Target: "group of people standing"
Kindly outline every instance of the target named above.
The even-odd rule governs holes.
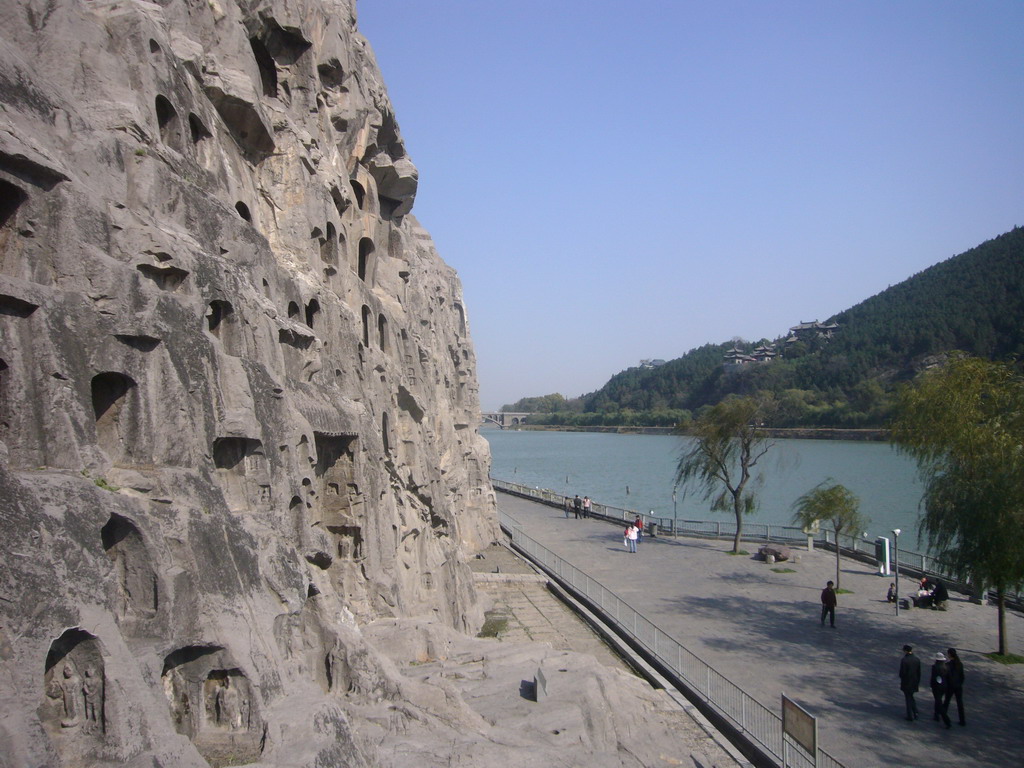
[[[574,498],[564,497],[564,514],[567,519],[572,515],[577,519],[590,518],[592,510],[592,502],[588,496],[580,497],[577,493]],[[630,553],[636,553],[638,543],[642,540],[644,525],[642,518],[638,515],[633,523],[624,530],[624,545]]]
[[[965,676],[964,667],[955,648],[949,648],[945,653],[939,652],[935,655],[930,674],[930,685],[934,699],[933,720],[942,722],[947,729],[952,727],[948,714],[949,705],[954,696],[957,704],[958,720],[961,727],[966,725],[963,701],[963,688]],[[919,690],[922,672],[920,659],[913,654],[913,646],[904,644],[903,649],[904,655],[899,666],[900,687],[904,694],[906,705],[906,720],[911,721],[919,719],[914,694]]]
[[[643,528],[643,521],[638,515],[636,520],[624,530],[624,545],[631,554],[637,552],[637,545],[642,538]]]
[[[585,496],[581,499],[578,494],[572,499],[565,497],[564,507],[565,517],[568,519],[571,513],[575,513],[575,519],[585,518],[589,518],[592,510],[592,503],[589,497]]]

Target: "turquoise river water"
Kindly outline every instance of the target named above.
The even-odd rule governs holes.
[[[567,495],[588,495],[598,502],[628,509],[683,519],[733,519],[727,513],[712,513],[709,504],[692,491],[673,490],[675,469],[686,438],[666,435],[629,435],[583,432],[517,431],[484,427],[480,432],[491,444],[493,478],[551,490]],[[860,498],[860,512],[869,520],[864,530],[872,540],[899,527],[907,549],[925,550],[917,539],[917,520],[922,489],[914,462],[884,443],[817,440],[778,440],[758,465],[764,480],[759,489],[760,509],[746,519],[757,523],[790,524],[793,513],[792,505],[799,496],[830,477],[846,486]]]

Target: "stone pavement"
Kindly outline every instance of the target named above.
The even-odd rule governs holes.
[[[548,579],[526,561],[502,544],[493,544],[471,561],[477,588],[490,597],[493,605],[485,625],[501,643],[546,642],[556,651],[575,651],[591,655],[604,666],[621,673],[635,674],[628,664],[585,622],[547,588]],[[657,759],[648,758],[642,765],[691,765],[695,768],[738,768],[750,765],[707,721],[691,704],[675,691],[651,688],[647,691],[651,701],[642,717],[650,726],[659,721],[663,724],[648,736],[648,747],[656,747]],[[639,714],[619,712],[616,719]],[[501,719],[508,720],[507,710]]]
[[[494,605],[488,616],[489,626],[493,627],[497,640],[513,642],[548,642],[555,650],[572,650],[590,654],[606,666],[631,671],[618,655],[612,651],[604,641],[571,610],[547,589],[547,578],[534,569],[524,560],[504,546],[496,544],[483,551],[471,563],[478,589],[489,595]]]
[[[835,553],[797,551],[799,562],[770,565],[747,556],[730,556],[731,542],[694,539],[644,538],[636,555],[623,549],[621,526],[600,521],[566,519],[561,510],[499,493],[499,508],[519,521],[525,533],[604,584],[678,641],[767,706],[778,711],[782,692],[795,699],[818,717],[821,745],[848,768],[887,766],[942,768],[997,768],[1024,765],[1024,665],[1003,666],[981,655],[996,648],[996,608],[975,604],[953,592],[948,611],[902,610],[898,619],[884,597],[891,578],[879,577],[869,565],[844,558],[841,562],[841,587],[852,592],[839,595],[836,629],[819,626],[819,593],[828,579],[835,579]],[[927,682],[933,654],[957,647],[966,668],[965,699],[967,727],[956,726],[947,731],[931,719],[932,697]],[[921,720],[906,723],[897,673],[904,643],[912,644],[922,661],[924,684],[917,697]],[[1024,616],[1011,612],[1006,616],[1011,651],[1024,651]],[[900,590],[905,593],[912,581],[903,577]],[[758,545],[751,541],[745,548],[754,553]]]

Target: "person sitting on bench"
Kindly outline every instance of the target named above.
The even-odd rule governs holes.
[[[912,597],[914,606],[918,608],[928,608],[932,606],[933,597],[930,583],[927,577],[922,577],[920,581],[918,591]]]

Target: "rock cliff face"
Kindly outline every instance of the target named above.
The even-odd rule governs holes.
[[[410,213],[418,184],[371,51],[357,31],[351,0],[1,0],[0,5],[0,662],[0,766],[156,765],[361,765],[374,763],[371,748],[352,736],[346,700],[368,703],[402,697],[402,683],[362,627],[386,617],[394,633],[412,616],[463,631],[477,627],[481,614],[464,558],[496,536],[487,447],[477,432],[475,363],[459,281]]]

